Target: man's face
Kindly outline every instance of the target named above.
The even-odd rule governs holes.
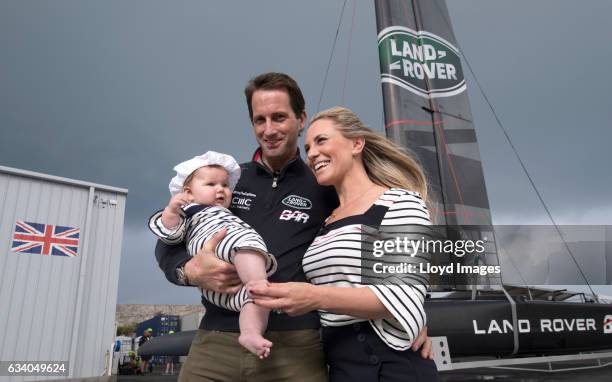
[[[288,93],[283,90],[258,90],[253,93],[251,101],[253,113],[253,123],[256,139],[262,150],[263,160],[271,167],[275,170],[279,170],[291,159],[296,155],[297,149],[297,144],[299,132],[303,129],[306,118],[306,113],[297,117],[291,107]]]

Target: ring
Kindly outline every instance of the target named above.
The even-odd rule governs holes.
[[[283,314],[284,312],[282,308],[278,308],[273,310],[275,311],[274,312],[277,314]]]

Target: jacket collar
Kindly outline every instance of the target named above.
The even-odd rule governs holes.
[[[297,148],[296,156],[287,163],[281,170],[277,172],[277,175],[280,175],[281,177],[288,172],[298,171],[303,168],[305,164],[301,158],[299,148]],[[274,175],[275,171],[270,168],[264,163],[262,155],[261,147],[257,148],[252,157],[252,161],[256,163],[260,169],[261,168],[271,175]]]
[[[258,164],[271,174],[273,174],[275,171],[270,168],[263,160],[263,156],[261,152],[261,147],[258,147],[253,154],[252,161]],[[283,174],[294,162],[302,162],[302,159],[300,155],[300,150],[298,147],[296,154],[294,158],[289,160],[289,161],[278,173]]]

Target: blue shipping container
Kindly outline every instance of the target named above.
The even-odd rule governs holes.
[[[159,315],[147,320],[139,323],[136,330],[137,336],[142,336],[145,330],[149,328],[153,329],[152,336],[155,337],[168,334],[171,331],[178,332],[180,329],[180,325],[179,316],[173,315]]]

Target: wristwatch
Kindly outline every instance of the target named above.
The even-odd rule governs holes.
[[[185,266],[183,263],[183,265],[175,269],[177,280],[180,284],[187,286],[190,286],[187,276],[185,272]]]

